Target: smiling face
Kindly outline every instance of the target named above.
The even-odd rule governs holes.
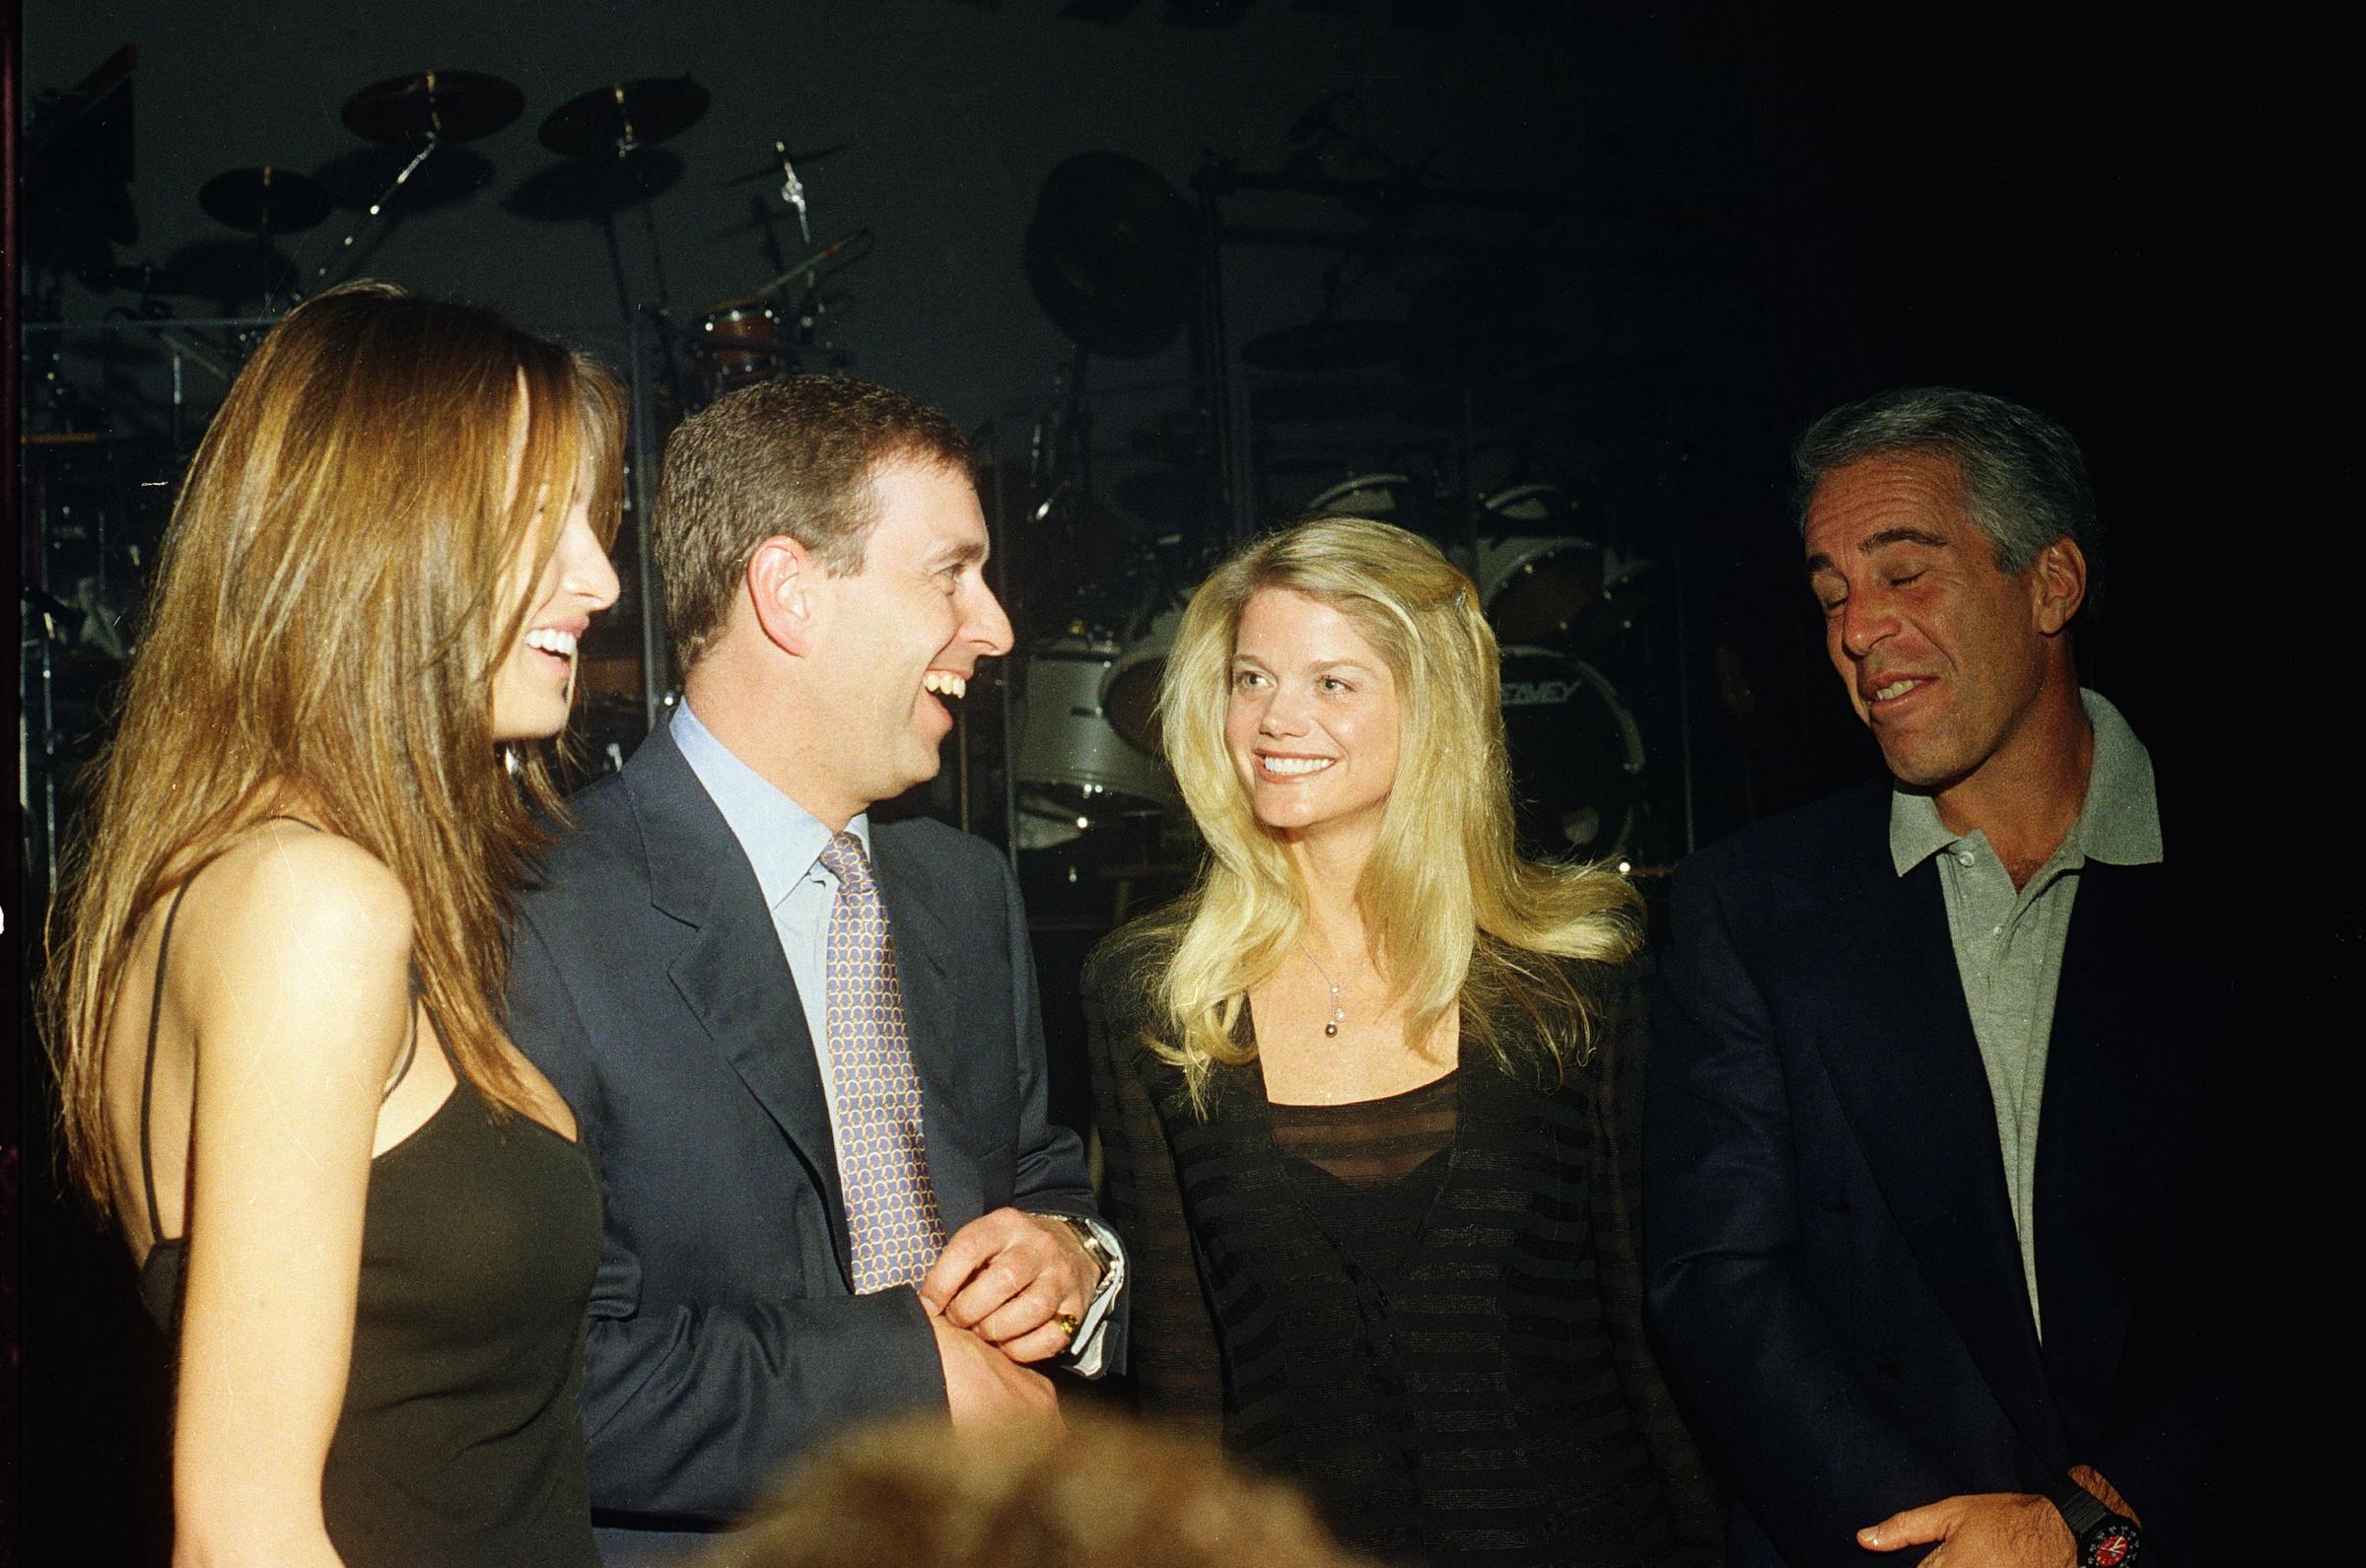
[[[1247,601],[1235,633],[1225,729],[1226,745],[1259,822],[1285,838],[1303,842],[1359,840],[1368,851],[1397,779],[1401,713],[1397,682],[1386,661],[1349,617],[1331,606],[1290,588],[1262,588]]]
[[[984,578],[989,536],[974,486],[964,472],[935,461],[896,459],[871,474],[878,518],[866,537],[862,570],[844,577],[821,574],[814,587],[816,617],[812,656],[816,707],[808,720],[832,740],[823,762],[827,777],[812,781],[807,809],[836,824],[938,774],[940,743],[954,722],[945,701],[962,698],[980,658],[1008,653],[1012,636],[1009,621]]]
[[[1999,570],[1993,544],[1968,511],[1959,470],[1947,456],[1899,451],[1857,459],[1827,472],[1815,488],[1806,512],[1805,545],[1811,589],[1825,612],[1827,649],[1858,715],[1872,729],[1892,775],[1907,785],[1946,791],[2014,754],[2049,687],[2071,678],[2059,634],[2078,598],[2059,601],[2061,556],[2077,547],[2059,540],[2018,575]]]
[[[492,695],[492,728],[496,741],[545,738],[563,730],[568,719],[580,641],[589,628],[591,616],[613,605],[619,593],[619,581],[590,522],[592,486],[588,473],[575,486],[550,558],[535,572],[531,543],[541,533],[540,518],[507,574],[513,603],[522,600],[527,605],[521,634],[495,671]]]

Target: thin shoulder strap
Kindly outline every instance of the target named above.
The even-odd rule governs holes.
[[[163,1241],[160,1209],[154,1176],[151,1131],[155,1058],[165,988],[167,963],[173,931],[183,900],[197,876],[228,847],[189,871],[173,897],[160,937],[144,1061],[139,1124],[140,1159],[152,1243]],[[382,1105],[403,1079],[416,1057],[420,989],[416,968],[409,973],[408,1030],[404,1052],[382,1093]],[[312,831],[320,831],[313,824],[295,816],[273,815],[257,822],[292,821]]]
[[[183,881],[173,897],[160,938],[143,1071],[139,1125],[141,1169],[153,1243],[162,1242],[161,1215],[154,1176],[151,1143],[151,1119],[155,1057],[165,987],[166,963],[174,926],[182,902],[198,871],[204,868],[202,864]]]
[[[389,1098],[408,1072],[416,1057],[418,1016],[421,1009],[422,993],[418,973],[415,964],[409,968],[409,987],[408,1029],[404,1051],[394,1067],[382,1092],[382,1105]]]

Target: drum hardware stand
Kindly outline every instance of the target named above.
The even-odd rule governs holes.
[[[804,189],[795,170],[786,142],[777,139],[773,145],[783,178],[779,194],[785,203],[796,208],[801,241],[809,246],[812,242]]]
[[[651,475],[659,459],[655,446],[655,410],[650,379],[646,332],[628,331],[628,367],[631,415],[629,423],[632,464],[629,499],[634,515],[637,586],[640,611],[644,716],[649,731],[655,731],[670,699],[662,588],[649,537],[653,501]],[[649,308],[635,318],[635,324],[650,322],[663,332],[668,324],[661,311]]]
[[[845,263],[849,266],[867,257],[875,246],[875,231],[863,227],[806,256],[758,291],[758,298],[769,300],[801,277],[806,285],[794,313],[798,321],[792,337],[793,348],[807,349],[815,346],[824,309],[821,287],[828,264],[857,245],[861,246]],[[840,350],[829,350],[826,361],[832,374],[843,374],[847,359]],[[805,212],[800,190],[799,212],[800,231],[805,227]]]
[[[1693,723],[1694,693],[1691,672],[1691,647],[1685,542],[1687,516],[1680,512],[1667,530],[1670,567],[1674,599],[1677,676],[1677,714],[1684,832],[1684,852],[1688,854],[1698,848]],[[1748,767],[1748,749],[1742,748],[1743,766]]]
[[[1015,877],[1019,870],[1017,784],[1015,775],[1016,719],[1008,664],[1018,653],[1014,647],[996,682],[1002,740],[1002,816],[1006,855]],[[1009,566],[1012,554],[1009,538],[991,538],[988,566],[997,599],[1008,605],[1010,596]],[[1001,463],[990,465],[985,511],[991,527],[1001,528],[1004,481]],[[972,439],[977,450],[992,451],[1000,436],[1000,417],[990,417]],[[963,728],[962,809],[966,828],[969,811],[966,757],[968,732]]]

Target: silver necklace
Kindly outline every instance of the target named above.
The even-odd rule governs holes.
[[[1296,943],[1299,950],[1317,970],[1330,993],[1331,1007],[1329,1017],[1324,1027],[1325,1037],[1336,1037],[1347,1016],[1341,997],[1344,982],[1333,981],[1327,970],[1300,937]],[[1366,956],[1347,978],[1347,982],[1355,980],[1369,961],[1368,950]]]

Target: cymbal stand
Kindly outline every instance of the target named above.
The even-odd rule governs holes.
[[[378,198],[371,203],[354,229],[345,235],[313,273],[313,284],[327,287],[344,281],[363,253],[355,248],[357,241],[384,212],[396,195],[442,143],[431,137],[420,148]],[[346,268],[333,280],[329,279],[330,271],[342,259]]]
[[[630,417],[631,475],[628,499],[635,526],[636,584],[640,619],[644,716],[648,727],[653,733],[661,720],[670,696],[662,591],[650,543],[650,523],[654,500],[651,480],[660,459],[654,443],[655,407],[645,332],[633,329],[627,333]],[[663,325],[663,317],[654,310],[642,318]]]
[[[996,682],[1002,737],[1001,777],[1004,847],[1014,875],[1019,871],[1018,802],[1015,770],[1017,719],[1009,663],[1018,655],[1013,648]],[[1009,537],[990,538],[987,568],[997,599],[1008,606],[1011,601],[1010,564],[1015,554]],[[990,529],[1002,529],[1005,512],[1003,504],[1004,468],[999,461],[987,466],[989,493],[984,499]],[[994,416],[973,437],[973,447],[980,452],[993,452],[998,444],[1001,425],[1000,416]],[[965,829],[969,826],[970,809],[965,763],[961,809]],[[961,735],[965,755],[968,742],[966,727]]]

